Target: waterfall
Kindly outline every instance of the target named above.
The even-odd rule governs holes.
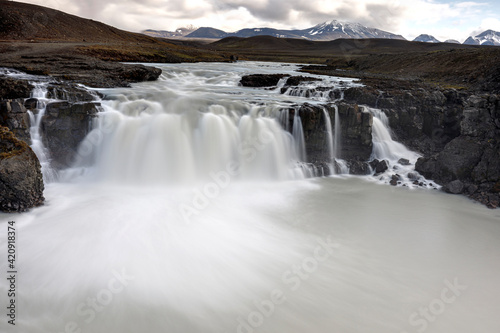
[[[28,111],[30,119],[30,135],[32,143],[31,147],[38,158],[40,163],[44,182],[54,182],[57,178],[57,172],[50,166],[50,154],[43,142],[40,129],[42,119],[46,111],[47,99],[47,88],[48,84],[47,82],[39,83],[32,82],[34,88],[30,97],[38,99],[37,106],[37,112],[36,114],[31,111]]]
[[[335,155],[332,129],[331,120],[328,112],[326,108],[325,107],[321,107],[323,114],[325,125],[325,130],[326,138],[328,153],[328,163],[330,171],[330,174],[334,174],[335,169],[333,164],[335,159]]]
[[[281,109],[279,115],[280,122],[282,125],[284,130],[288,132],[290,131],[289,116],[289,109]]]
[[[228,171],[234,179],[261,179],[282,180],[308,177],[312,173],[305,164],[305,148],[301,122],[298,115],[294,118],[293,135],[283,129],[278,119],[266,116],[270,112],[265,106],[251,105],[242,102],[231,106],[236,109],[233,113],[227,106],[206,101],[182,101],[183,113],[175,107],[171,110],[162,107],[158,101],[138,99],[132,100],[124,94],[111,101],[103,101],[104,111],[100,114],[96,125],[82,145],[89,146],[92,137],[102,137],[101,144],[92,148],[92,156],[73,168],[81,168],[88,164],[88,160],[95,161],[95,177],[108,182],[143,184],[186,184],[209,180],[215,174]],[[156,97],[160,99],[167,96],[160,93]],[[172,103],[180,102],[176,96]],[[200,106],[204,111],[195,110]]]
[[[415,163],[420,156],[420,155],[408,149],[402,144],[394,140],[393,139],[390,128],[388,118],[385,113],[378,109],[365,107],[365,109],[373,115],[373,144],[372,159],[387,160],[393,162],[397,162],[400,158],[408,159],[411,163]]]
[[[307,159],[305,147],[305,143],[303,131],[303,128],[298,108],[296,108],[294,114],[293,130],[292,131],[293,137],[295,141],[296,152],[298,157],[300,161],[307,161]]]
[[[325,129],[327,141],[328,154],[329,158],[330,174],[349,174],[349,168],[346,162],[340,158],[341,152],[341,127],[339,114],[337,105],[333,105],[335,112],[335,124],[333,132],[332,129],[331,120],[328,111],[324,107],[322,108],[325,121]]]
[[[420,155],[415,152],[410,150],[402,144],[394,140],[389,124],[389,120],[386,114],[379,109],[367,107],[364,107],[366,112],[370,112],[373,116],[372,137],[373,147],[371,159],[384,160],[388,162],[388,169],[381,174],[376,175],[378,179],[385,183],[390,183],[393,185],[402,185],[412,188],[416,187],[439,188],[439,186],[430,181],[415,171],[415,164]]]
[[[335,114],[335,126],[333,144],[333,155],[335,159],[340,159],[341,151],[341,127],[339,113],[338,106],[334,104]]]

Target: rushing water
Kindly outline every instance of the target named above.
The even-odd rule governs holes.
[[[500,212],[489,210],[464,198],[429,190],[381,185],[376,178],[342,176],[308,179],[308,171],[297,151],[296,139],[280,127],[280,110],[306,101],[305,97],[280,95],[277,91],[237,87],[238,78],[245,73],[293,72],[295,67],[254,63],[161,65],[164,72],[161,81],[136,85],[131,89],[105,89],[104,110],[81,148],[74,167],[61,173],[60,181],[46,184],[46,205],[19,215],[0,215],[0,227],[5,231],[9,220],[16,220],[18,239],[17,319],[15,328],[0,320],[0,332],[82,332],[89,333],[176,332],[183,333],[206,332],[322,332],[356,333],[419,332],[460,333],[500,331],[498,311],[500,264]],[[375,154],[396,144],[383,125],[374,134]],[[4,310],[7,291],[6,279],[2,279],[0,290]],[[412,152],[405,150],[391,158],[391,165]],[[5,232],[0,232],[0,240],[5,244]],[[4,258],[0,270],[7,272]]]

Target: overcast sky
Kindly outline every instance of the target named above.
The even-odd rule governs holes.
[[[294,28],[305,29],[325,21],[330,21],[334,19],[353,22],[399,34],[410,40],[421,34],[430,34],[443,41],[447,39],[456,39],[462,42],[470,35],[475,35],[487,29],[500,30],[500,0],[469,1],[419,0],[22,0],[25,2],[42,5],[106,23],[122,29],[137,32],[147,29],[172,30],[189,25],[200,27],[211,27],[231,32],[244,28],[270,27],[277,28]]]

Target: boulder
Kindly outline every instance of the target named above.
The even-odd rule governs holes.
[[[5,127],[0,127],[0,210],[7,212],[21,212],[36,206],[42,205],[44,201],[43,193],[44,187],[40,164],[35,154],[29,146],[23,141],[19,140]]]
[[[462,194],[464,191],[464,184],[459,180],[455,180],[449,183],[444,186],[444,190],[449,193],[456,194]]]
[[[386,160],[378,161],[380,160],[374,159],[369,164],[376,175],[383,173],[389,169],[389,162]]]
[[[400,165],[407,166],[411,165],[410,161],[407,159],[402,158],[398,160],[398,162]]]

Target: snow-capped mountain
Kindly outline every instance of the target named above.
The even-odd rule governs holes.
[[[497,32],[492,30],[488,30],[474,37],[470,36],[463,44],[472,45],[489,45],[500,46],[500,32]]]
[[[270,28],[248,28],[240,30],[236,32],[229,33],[216,29],[208,27],[203,27],[182,36],[188,38],[211,38],[218,39],[231,36],[242,37],[250,37],[263,35],[267,35],[282,38],[297,38],[311,40],[327,41],[342,38],[368,38],[405,39],[403,36],[377,29],[364,26],[358,23],[351,23],[334,20],[322,23],[310,28],[301,30],[282,30]],[[178,32],[172,32],[170,36],[161,31],[164,35],[158,36],[159,31],[152,30],[147,30],[142,33],[157,37],[177,37],[181,36]]]
[[[305,29],[301,36],[304,38],[315,40],[330,40],[342,38],[374,38],[397,39],[405,39],[404,37],[388,32],[374,28],[367,27],[357,23],[344,22],[335,20],[319,24],[309,29]]]
[[[449,39],[444,42],[445,43],[449,43],[458,44],[462,44],[457,40],[453,39]]]
[[[430,35],[426,34],[421,34],[412,41],[419,42],[435,43],[439,43],[441,42],[434,37]]]

